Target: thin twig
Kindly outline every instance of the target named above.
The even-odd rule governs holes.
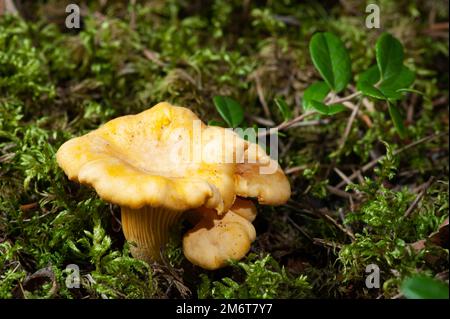
[[[144,56],[149,60],[153,62],[157,65],[161,67],[163,67],[167,66],[167,64],[160,60],[157,53],[148,49],[144,49],[143,52]]]
[[[271,120],[256,116],[252,115],[247,116],[253,121],[259,124],[267,126],[272,126],[276,124]]]
[[[291,147],[293,144],[295,140],[294,138],[290,138],[288,142],[284,149],[280,152],[280,158],[284,158],[284,157],[291,148]]]
[[[312,237],[308,234],[296,223],[288,216],[286,216],[288,220],[294,227],[295,228],[300,232],[306,237],[310,240],[313,241]]]
[[[130,0],[130,27],[133,31],[136,27],[136,13],[135,9],[136,4],[136,0]]]
[[[338,243],[336,243],[319,238],[313,238],[313,243],[319,245],[332,248],[335,249],[339,249],[339,251],[342,247],[342,245]]]
[[[431,176],[427,182],[424,185],[421,192],[418,195],[406,211],[404,215],[404,218],[408,218],[417,206],[426,193],[429,188],[433,183],[435,181],[435,177],[433,176]]]
[[[313,120],[309,121],[304,121],[296,123],[293,124],[289,126],[289,128],[304,127],[308,126],[325,125],[330,123],[330,119],[326,118],[326,119]]]
[[[306,165],[299,165],[301,166],[297,166],[289,168],[288,167],[285,171],[285,174],[291,174],[304,170],[309,167]]]
[[[318,113],[314,111],[310,111],[310,112],[305,113],[291,120],[283,122],[277,126],[268,130],[267,130],[263,133],[258,134],[258,136],[263,136],[270,135],[280,130],[282,130],[286,129],[290,127],[294,124],[300,122],[306,118],[312,115],[316,114]]]
[[[264,96],[263,88],[262,88],[258,74],[255,74],[254,79],[255,79],[256,87],[257,94],[264,111],[266,117],[270,119],[271,119],[271,114],[268,106]]]
[[[336,167],[333,168],[333,169],[340,178],[348,184],[352,183],[352,182],[341,170]]]
[[[341,103],[349,101],[356,97],[360,96],[361,94],[361,92],[357,91],[345,97],[340,98],[338,97],[331,97],[330,100],[326,101],[326,104],[331,102],[333,104]]]
[[[367,115],[358,110],[357,112],[357,116],[365,123],[367,127],[371,128],[373,125],[372,121],[371,120]],[[353,111],[356,107],[356,105],[349,101],[347,101],[342,103],[343,105]]]
[[[10,0],[3,0],[5,1],[0,1],[0,16],[4,14],[5,13],[16,15],[18,14],[18,11],[16,7],[15,6],[14,1]]]
[[[353,198],[358,199],[358,195],[350,193],[347,192],[337,188],[330,185],[325,186],[330,193],[340,197],[352,200]]]
[[[317,213],[323,218],[328,221],[345,234],[349,237],[350,237],[353,242],[355,239],[355,237],[353,233],[352,233],[347,229],[343,226],[341,225],[335,220],[325,212],[322,210],[316,210]]]
[[[270,135],[277,131],[299,126],[306,126],[306,124],[302,125],[298,122],[302,122],[305,118],[318,113],[315,111],[309,111],[291,120],[283,122],[277,126],[273,128],[271,128],[267,131],[258,135],[261,136]],[[362,113],[358,110],[359,108],[353,104],[348,101],[362,94],[359,92],[354,92],[348,96],[341,98],[337,98],[333,95],[325,104],[343,103],[354,112],[360,116],[369,127],[371,126],[371,121],[366,119]],[[270,118],[270,113],[267,107],[266,111],[265,104],[264,96],[259,86],[259,78],[255,75],[255,79],[257,90],[257,92],[265,113],[267,113],[266,116]],[[308,125],[314,125],[326,123],[320,121],[310,121],[313,122]]]
[[[346,130],[345,128],[344,134],[340,142],[338,149],[341,150],[344,146],[350,133],[354,120],[359,111],[361,100],[360,101],[356,106],[356,107],[352,112],[350,117],[347,123]]]
[[[443,133],[435,134],[422,138],[403,147],[393,152],[394,156],[398,155],[403,152],[418,145],[432,140],[449,134],[448,132],[441,132]],[[382,160],[385,156],[386,155],[381,155],[368,163],[365,165],[360,169],[356,171],[347,178],[351,181],[359,176],[357,175],[360,174],[364,173],[378,164],[380,160]],[[339,188],[340,188],[348,184],[347,181],[344,180],[334,187]]]
[[[343,211],[343,208],[339,208],[338,211],[339,216],[341,219],[342,223],[344,226],[348,231],[350,233],[354,235],[354,233],[352,229],[349,225],[345,223],[345,215]],[[351,197],[350,198],[351,200]]]

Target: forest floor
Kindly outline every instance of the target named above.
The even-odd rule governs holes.
[[[449,152],[448,1],[379,1],[381,28],[368,29],[365,25],[367,15],[364,1],[110,1],[88,1],[81,8],[82,21],[79,30],[65,27],[66,2],[48,0],[25,6],[16,0],[17,15],[0,6],[0,298],[402,298],[405,278],[421,276],[448,285],[448,188]],[[294,118],[304,114],[303,95],[305,89],[321,78],[310,57],[309,42],[314,33],[329,31],[343,41],[351,56],[352,80],[340,96],[348,96],[356,92],[355,79],[376,62],[375,44],[382,33],[388,31],[404,46],[404,63],[416,76],[411,90],[404,91],[396,104],[403,127],[400,135],[385,102],[366,97],[349,102],[349,109],[334,115],[315,114],[280,131],[280,164],[291,182],[292,194],[288,204],[278,207],[258,206],[258,215],[254,223],[257,234],[249,255],[241,261],[216,271],[206,271],[192,265],[182,255],[179,236],[174,236],[166,250],[164,262],[149,265],[132,257],[121,230],[119,207],[103,202],[92,189],[69,181],[55,161],[55,154],[61,144],[73,137],[82,135],[118,116],[137,113],[163,101],[190,108],[205,122],[223,121],[213,102],[214,96],[228,96],[237,101],[244,111],[244,124],[248,126],[275,127],[287,119],[277,106],[276,99],[282,99]],[[80,289],[67,288],[68,265],[77,265],[81,275]],[[373,268],[380,270],[380,288],[370,288],[365,283]]]

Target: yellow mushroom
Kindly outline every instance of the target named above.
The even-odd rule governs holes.
[[[227,215],[237,195],[248,197],[256,196],[262,202],[269,204],[282,204],[287,195],[280,196],[268,195],[263,188],[253,185],[253,181],[258,182],[270,181],[270,177],[258,177],[253,175],[256,168],[271,162],[263,151],[257,154],[258,162],[254,164],[239,163],[234,159],[247,159],[253,147],[230,130],[206,125],[189,109],[175,106],[163,102],[139,114],[123,116],[112,120],[95,130],[83,136],[71,139],[61,146],[56,156],[59,165],[70,179],[93,187],[101,198],[121,207],[123,231],[127,240],[137,244],[132,249],[133,256],[150,262],[160,259],[160,252],[167,241],[170,228],[179,221],[184,211],[202,207],[214,211],[216,216]],[[272,174],[284,190],[290,186],[283,173],[284,182],[279,175],[279,166],[276,174]],[[229,215],[226,221],[235,216]]]
[[[235,177],[236,195],[247,198],[257,198],[259,203],[263,205],[271,205],[273,206],[285,204],[290,197],[291,191],[289,182],[283,171],[280,167],[277,162],[270,158],[259,145],[250,142],[245,149],[243,157],[244,159],[242,163],[238,163],[236,167]]]
[[[257,212],[255,205],[249,200],[237,197],[233,205],[227,213],[221,216],[208,209],[198,209],[190,213],[190,221],[197,225],[186,233],[183,239],[183,251],[187,259],[192,263],[206,269],[213,270],[226,266],[229,260],[239,260],[247,254],[250,249],[251,243],[256,239],[256,231],[251,222],[256,218]],[[236,164],[235,178],[236,194],[243,197],[255,197],[261,205],[280,205],[285,203],[291,195],[290,185],[285,175],[277,163],[268,156],[259,145],[251,143],[246,143],[242,162]],[[260,168],[270,168],[271,173],[263,174]]]
[[[255,206],[251,200],[245,200],[241,198],[237,197],[233,205],[230,209],[232,211],[236,214],[244,218],[250,222],[254,221],[257,215],[257,210]]]
[[[219,216],[214,210],[202,208],[195,210],[201,217],[199,221],[194,228],[188,231],[183,238],[183,249],[185,257],[193,263],[205,269],[212,270],[225,266],[229,259],[239,260],[246,255],[250,248],[251,243],[256,239],[256,232],[254,227],[251,222],[256,216],[256,209],[250,200],[237,200],[226,214]]]

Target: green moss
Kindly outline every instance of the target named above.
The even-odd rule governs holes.
[[[237,282],[231,278],[227,277],[223,278],[219,281],[212,281],[205,275],[201,275],[202,281],[198,288],[198,294],[199,298],[222,298],[231,299],[242,298],[246,299],[251,298],[263,299],[278,298],[303,298],[311,296],[311,288],[306,276],[302,275],[295,277],[289,275],[284,267],[281,267],[275,259],[269,255],[259,259],[257,255],[249,255],[246,261],[233,263],[233,267],[238,269],[245,279],[241,282]]]

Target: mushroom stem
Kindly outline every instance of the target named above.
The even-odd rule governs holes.
[[[139,209],[133,209],[126,207],[121,207],[121,215],[123,232],[127,241],[134,242],[137,246],[131,246],[131,252],[134,257],[148,262],[161,261],[160,250],[167,244],[172,226],[179,222],[183,213],[182,211],[175,211],[162,207],[157,207],[145,206]]]

